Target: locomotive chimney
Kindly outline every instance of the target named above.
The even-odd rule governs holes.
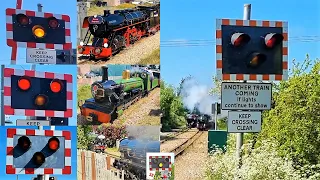
[[[110,10],[104,10],[104,16],[106,16],[110,14]]]
[[[130,71],[128,70],[124,70],[122,74],[122,79],[126,79],[124,80],[130,79]]]
[[[107,79],[108,81],[108,67],[104,66],[100,67],[102,68],[102,82],[106,81]]]

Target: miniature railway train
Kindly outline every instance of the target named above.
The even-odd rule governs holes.
[[[188,114],[187,117],[187,126],[190,128],[196,128],[200,130],[207,130],[213,127],[214,127],[214,123],[211,120],[211,116],[204,114]]]
[[[89,55],[92,59],[96,59],[107,58],[119,52],[124,48],[132,44],[141,39],[141,37],[153,35],[160,30],[160,4],[149,7],[150,6],[139,6],[133,9],[115,10],[113,15],[110,12],[110,10],[104,10],[104,15],[89,16],[84,19],[82,28],[89,28],[83,42],[80,42],[80,46],[78,46],[78,50],[79,54],[85,55]],[[90,44],[91,40],[92,42],[91,46]]]
[[[125,171],[124,175],[124,179],[127,180],[136,180],[145,179],[146,177],[146,153],[149,152],[160,152],[160,143],[159,141],[147,140],[148,139],[142,140],[138,140],[133,137],[128,137],[130,138],[121,139],[119,148],[121,155],[120,159],[116,159],[113,164],[114,167],[120,170],[124,170]]]
[[[150,91],[160,86],[160,71],[148,71],[148,70],[132,73],[128,70],[124,70],[122,79],[116,80],[108,80],[108,67],[102,67],[103,72],[102,81],[94,82],[91,86],[92,98],[85,100],[84,104],[79,104],[82,116],[85,116],[86,120],[91,122],[92,124],[111,123],[120,115],[123,113],[123,110],[128,108],[129,106],[143,97],[148,95]]]

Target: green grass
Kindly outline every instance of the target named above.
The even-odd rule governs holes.
[[[79,86],[78,89],[77,93],[77,97],[78,103],[80,100],[84,100],[83,101],[92,97],[91,90],[91,86],[89,85],[82,85],[84,86]]]
[[[145,64],[160,64],[160,48],[159,48],[155,50],[152,53],[146,57],[142,58],[140,62],[138,64],[144,65]]]
[[[88,10],[87,15],[89,16],[98,15],[102,15],[104,10],[110,10],[112,14],[112,11],[116,10],[125,9],[135,8],[136,6],[136,5],[128,3],[123,3],[125,4],[121,4],[118,6],[113,6],[115,7],[109,6],[105,7],[91,6]]]
[[[118,148],[114,147],[110,148],[106,148],[106,151],[109,152],[118,152],[120,150]]]

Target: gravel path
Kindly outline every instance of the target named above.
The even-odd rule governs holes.
[[[102,61],[100,60],[95,62],[93,61],[82,60],[78,60],[78,64],[94,64],[98,65],[105,64],[138,64],[142,58],[149,56],[152,52],[160,47],[160,31],[155,34],[155,35],[143,38],[134,44],[127,48],[123,50],[118,54],[117,54],[106,61]]]
[[[160,151],[161,152],[169,152],[183,143],[189,139],[195,134],[199,131],[195,129],[192,129],[175,137],[174,138],[167,141],[161,144]]]
[[[125,124],[130,125],[160,125],[160,88],[156,88],[150,92],[148,96],[141,99],[132,105],[127,109],[124,112],[122,116],[117,119],[121,120],[125,120]]]
[[[188,179],[197,180],[203,180],[204,178],[204,174],[205,162],[207,158],[208,153],[207,150],[207,146],[208,132],[204,132],[198,139],[194,141],[194,143],[190,146],[179,156],[175,159],[175,180],[184,180]]]

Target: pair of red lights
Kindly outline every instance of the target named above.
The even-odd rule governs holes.
[[[24,14],[19,14],[15,17],[17,17],[17,20],[20,25],[25,26],[31,23],[30,18]],[[59,24],[58,20],[54,17],[50,17],[49,19],[48,17],[48,25],[50,28],[54,28],[53,29],[58,27],[59,25]]]
[[[22,149],[24,152],[28,151],[31,147],[31,143],[30,139],[26,136],[23,136],[18,139],[18,147]],[[60,147],[60,142],[58,138],[56,137],[51,137],[48,141],[47,145],[49,150],[53,152],[57,151]],[[32,159],[35,164],[40,166],[41,165],[45,162],[45,154],[44,156],[43,152],[37,152],[33,155]]]
[[[264,38],[264,43],[267,48],[273,48],[282,42],[284,38],[281,34],[273,33],[268,33]],[[242,46],[248,43],[251,39],[249,35],[244,33],[234,33],[231,38],[231,42],[233,46],[237,47]]]
[[[31,141],[30,141],[29,137],[25,136],[21,136],[18,140],[18,145],[22,150],[27,151],[29,148],[30,150],[31,145]],[[60,142],[58,138],[56,137],[51,137],[48,141],[47,146],[48,144],[48,148],[52,151],[56,151],[58,150],[60,146]]]
[[[29,78],[25,77],[21,77],[18,81],[18,86],[21,90],[26,91],[30,89],[31,87],[31,82]],[[50,84],[50,88],[52,92],[57,93],[59,93],[62,89],[62,83],[58,80],[54,79]]]

